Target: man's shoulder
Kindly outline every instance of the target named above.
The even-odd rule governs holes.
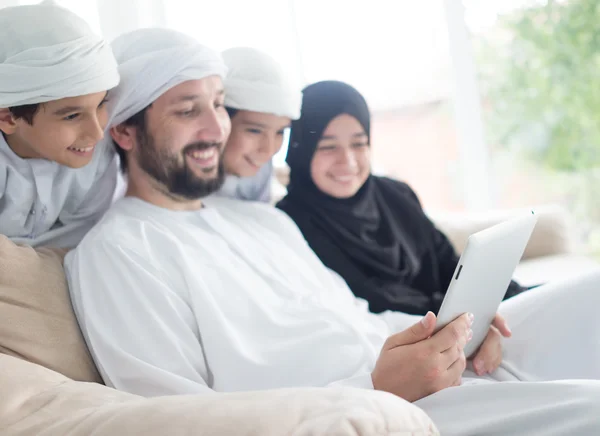
[[[251,225],[261,228],[265,228],[275,232],[283,236],[299,233],[299,230],[293,220],[284,212],[270,204],[261,202],[256,202],[217,197],[212,197],[205,202],[207,206],[215,208],[221,216],[231,222],[245,227]]]
[[[213,196],[205,200],[205,204],[209,207],[213,207],[217,209],[222,216],[239,216],[256,217],[257,219],[278,221],[287,219],[285,214],[270,204],[262,202],[235,199],[223,197]]]
[[[134,244],[142,239],[146,220],[143,214],[137,210],[128,198],[123,198],[115,202],[96,225],[86,235],[80,245],[81,246],[85,245],[89,246],[99,244],[117,244],[123,246]]]

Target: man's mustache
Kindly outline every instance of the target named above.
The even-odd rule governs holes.
[[[183,147],[185,148],[181,151],[185,154],[192,152],[200,151],[204,151],[209,149],[215,147],[221,151],[223,143],[215,142],[196,142]]]

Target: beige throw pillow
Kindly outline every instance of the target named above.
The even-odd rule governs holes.
[[[36,249],[26,246],[16,245],[4,236],[0,235],[0,353],[11,355],[49,368],[75,380],[95,382],[102,382],[89,353],[77,323],[72,307],[62,263],[67,250],[42,248]]]

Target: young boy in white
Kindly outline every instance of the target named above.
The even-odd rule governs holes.
[[[38,5],[0,8],[0,233],[17,242],[34,246],[49,245],[59,247],[74,247],[110,206],[116,182],[117,168],[112,147],[95,147],[102,137],[107,117],[107,92],[120,82],[117,65],[109,45],[91,31],[87,24],[76,15],[54,4],[45,2]]]

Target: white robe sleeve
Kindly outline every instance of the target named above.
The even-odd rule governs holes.
[[[327,387],[335,388],[344,387],[349,387],[365,389],[374,389],[371,373],[365,372],[366,373],[356,375],[350,378],[330,383]]]
[[[193,394],[213,392],[207,385],[209,374],[191,310],[185,298],[186,291],[171,289],[163,276],[161,266],[153,262],[151,253],[139,253],[115,243],[102,241],[87,245],[85,241],[80,248],[68,254],[65,265],[71,291],[73,304],[85,338],[99,370],[107,384],[117,389],[144,396],[157,396],[179,394]]]
[[[417,315],[413,315],[400,312],[392,311],[386,311],[377,315],[389,326],[391,334],[395,334],[407,329],[421,320],[422,316]]]
[[[76,210],[64,210],[59,213],[57,225],[34,240],[33,245],[38,246],[52,246],[62,248],[71,248],[77,246],[86,234],[102,217],[111,205],[117,184],[118,165],[113,153],[106,152],[103,161],[94,177],[94,182],[86,197],[80,204]]]
[[[376,315],[386,323],[390,329],[391,335],[402,331],[408,328],[420,320],[421,317],[400,312],[392,311],[386,311]],[[341,287],[345,287],[349,289],[343,278],[336,272],[330,269],[328,269],[336,283]],[[369,312],[369,305],[366,300],[356,297],[356,305],[360,308],[362,312],[367,313]]]

